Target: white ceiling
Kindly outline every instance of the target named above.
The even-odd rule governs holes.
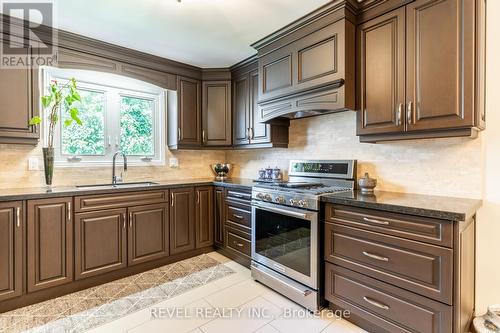
[[[59,0],[57,4],[57,18],[59,28],[101,40],[204,68],[217,67],[228,67],[256,53],[249,45],[326,3],[332,0],[184,0],[180,3],[176,0]]]

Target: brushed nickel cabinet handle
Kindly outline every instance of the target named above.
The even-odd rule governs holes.
[[[132,221],[133,215],[132,217],[132,212],[129,212],[129,228],[132,228]]]
[[[17,207],[16,210],[16,224],[19,229],[21,225],[20,216],[20,212],[21,208],[19,207]]]
[[[72,209],[71,202],[68,202],[68,222],[71,221]]]
[[[174,193],[171,193],[171,207],[174,207]]]
[[[397,110],[396,121],[396,126],[400,126],[401,125],[402,115],[402,111],[403,105],[404,104],[400,103]]]
[[[197,191],[197,202],[199,205],[200,201],[200,193],[201,192]]]
[[[364,251],[361,253],[367,257],[380,261],[387,262],[389,261],[389,258],[381,256]]]
[[[124,213],[122,213],[122,227],[124,231],[126,228],[126,214]]]
[[[181,128],[178,128],[178,140],[181,140]]]
[[[233,214],[233,218],[234,217],[238,219],[243,219],[244,217],[240,215]]]
[[[408,103],[407,110],[407,122],[410,126],[412,124],[413,114],[412,116],[413,107],[413,103],[411,101]]]
[[[245,246],[244,245],[235,241],[233,241],[233,244],[241,248],[241,247]]]
[[[254,128],[250,128],[250,138],[252,141],[255,137],[254,132]]]
[[[205,130],[202,130],[202,142],[205,143],[206,141],[206,139]]]
[[[384,225],[389,225],[390,223],[391,222],[385,221],[374,219],[369,218],[365,217],[362,219],[366,222],[377,224]]]
[[[366,296],[362,298],[368,303],[372,305],[385,310],[389,310],[390,308],[390,307],[384,304],[374,300]]]

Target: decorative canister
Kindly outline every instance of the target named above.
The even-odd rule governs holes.
[[[275,167],[272,172],[272,179],[275,180],[281,180],[282,176],[281,169],[277,167]]]
[[[359,189],[360,187],[362,193],[365,194],[372,194],[377,184],[377,180],[378,179],[370,178],[368,173],[365,173],[364,177],[359,179],[358,181]]]
[[[260,179],[266,179],[266,170],[262,168],[258,171],[259,180]]]
[[[496,304],[498,305],[493,305],[488,307],[488,311],[485,315],[474,318],[473,325],[476,333],[500,333],[500,304]]]
[[[269,167],[268,166],[265,170],[266,174],[266,177],[265,178],[269,180],[273,179],[272,178],[273,172],[273,168]]]

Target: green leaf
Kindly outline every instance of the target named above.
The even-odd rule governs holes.
[[[78,92],[78,91],[72,89],[72,97],[74,101],[81,101],[81,97],[79,93]]]
[[[50,85],[51,91],[54,95],[57,91],[57,86],[56,84],[52,84]]]
[[[78,116],[79,111],[78,110],[77,108],[73,108],[69,110],[71,117],[74,121],[80,125],[82,125],[82,122]]]
[[[57,114],[54,114],[52,117],[52,118],[51,122],[55,124],[57,123],[58,119],[59,119]]]
[[[30,127],[31,126],[33,125],[37,125],[41,123],[41,118],[38,116],[33,117],[29,122]]]
[[[64,123],[66,127],[70,126],[73,122],[73,119],[66,119]]]
[[[65,98],[65,100],[68,106],[72,106],[71,105],[73,102],[74,101],[72,96],[71,95],[67,95]]]
[[[42,97],[42,105],[45,109],[46,108],[51,104],[52,100],[52,95],[47,95]]]

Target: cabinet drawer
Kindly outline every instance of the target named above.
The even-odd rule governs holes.
[[[252,256],[251,255],[251,241],[238,235],[234,233],[233,233],[231,229],[227,229],[226,231],[227,239],[227,247],[244,255],[248,257]]]
[[[448,247],[452,247],[453,243],[453,224],[449,221],[414,216],[353,207],[326,204],[325,221],[374,231],[424,242]]]
[[[240,200],[248,201],[248,204],[250,204],[251,196],[251,192],[243,190],[237,189],[227,189],[226,198],[228,200],[233,200],[242,201]]]
[[[227,209],[227,213],[226,215],[228,220],[230,221],[246,227],[251,229],[251,211],[247,210],[245,206],[244,205],[240,205],[229,203],[228,202]]]
[[[451,249],[444,248],[354,228],[329,223],[325,223],[325,260],[330,262],[370,276],[420,294],[451,305],[452,301],[453,267],[453,254]]]
[[[340,267],[326,263],[325,271],[325,281],[326,285],[325,298],[337,306],[356,312],[356,308],[362,317],[377,324],[378,319],[382,322],[387,321],[396,326],[389,331],[400,332],[405,332],[409,331],[423,333],[451,332],[452,318],[452,307],[443,304],[376,280]],[[361,312],[366,311],[369,315]]]
[[[124,193],[115,194],[93,195],[75,197],[75,212],[83,212],[106,209],[119,208],[159,203],[168,202],[168,190],[163,191],[147,191]]]

